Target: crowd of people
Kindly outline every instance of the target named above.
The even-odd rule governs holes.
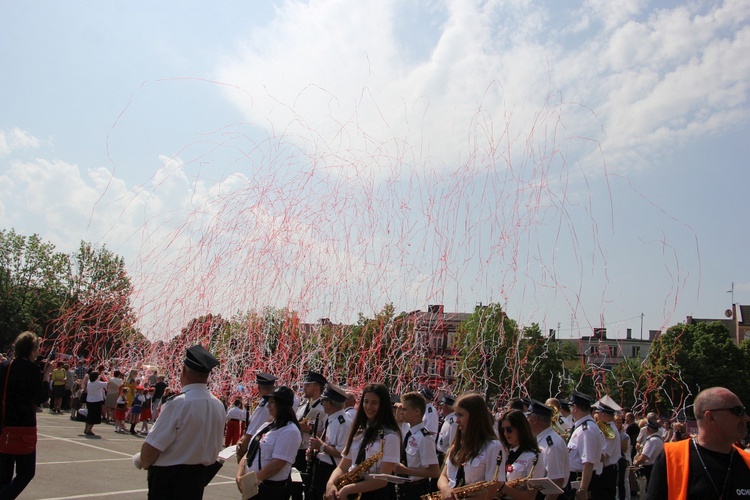
[[[134,460],[136,467],[145,470],[150,499],[197,499],[225,461],[227,448],[236,455],[236,482],[242,498],[335,500],[348,498],[398,500],[466,498],[489,499],[618,499],[741,498],[750,496],[750,454],[747,441],[750,418],[738,396],[719,386],[699,392],[693,404],[698,433],[691,434],[682,422],[672,422],[653,413],[641,416],[618,407],[610,398],[574,392],[566,398],[509,400],[490,408],[483,394],[469,392],[457,396],[425,387],[397,396],[381,383],[368,384],[358,393],[330,382],[323,373],[308,371],[298,393],[271,373],[256,373],[257,400],[219,399],[207,388],[211,370],[220,363],[201,345],[188,348],[171,394],[166,378],[155,369],[122,371],[101,365],[91,369],[79,360],[74,368],[62,361],[38,359],[39,338],[27,331],[16,339],[14,358],[0,364],[0,390],[4,389],[2,403],[2,426],[36,427],[36,414],[46,402],[50,412],[84,422],[84,436],[95,437],[94,426],[108,421],[116,432],[146,437]],[[36,453],[18,455],[0,451],[0,499],[17,497],[34,476]]]

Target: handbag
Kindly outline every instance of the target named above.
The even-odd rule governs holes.
[[[5,426],[5,416],[7,392],[8,381],[11,372],[12,360],[6,374],[6,378],[3,391],[2,430],[0,433],[0,453],[11,455],[27,455],[32,453],[36,450],[37,438],[37,431],[36,427],[20,426]]]

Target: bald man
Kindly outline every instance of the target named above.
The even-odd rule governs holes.
[[[664,444],[664,450],[656,459],[649,484],[647,499],[708,498],[733,498],[750,495],[750,453],[744,451],[733,444],[745,437],[750,419],[739,397],[724,387],[714,387],[700,392],[694,401],[694,411],[698,427],[698,434],[695,438]]]

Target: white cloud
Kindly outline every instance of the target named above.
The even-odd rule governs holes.
[[[15,127],[8,133],[0,129],[0,156],[7,155],[19,150],[38,148],[40,143],[39,139],[28,133],[16,127]]]

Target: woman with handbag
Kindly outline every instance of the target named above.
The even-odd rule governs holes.
[[[16,338],[14,346],[14,359],[3,362],[0,366],[0,390],[2,390],[2,400],[0,442],[0,499],[16,499],[35,476],[36,454],[36,407],[44,402],[48,396],[44,385],[49,386],[52,364],[48,363],[44,374],[35,360],[39,353],[39,338],[33,332],[24,332]]]

